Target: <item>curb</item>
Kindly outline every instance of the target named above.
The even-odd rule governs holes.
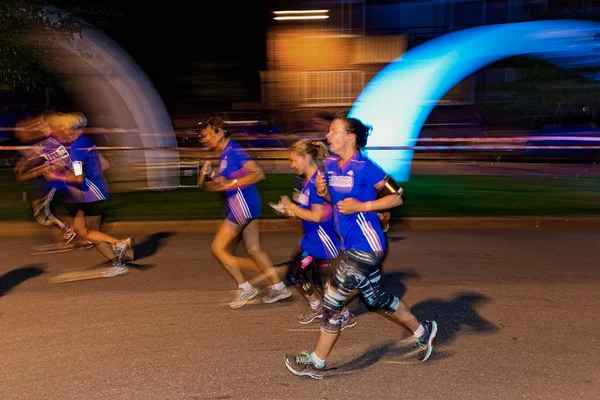
[[[417,230],[460,229],[559,229],[600,228],[600,215],[598,216],[532,216],[492,217],[412,217],[392,220],[390,232],[412,229]],[[136,234],[150,234],[158,232],[191,233],[215,233],[222,222],[221,220],[178,220],[174,221],[133,221],[115,222],[103,224],[103,230],[107,233],[118,235]],[[36,222],[1,222],[0,237],[28,236],[37,235],[45,229]],[[275,219],[261,219],[261,232],[301,232],[301,220]]]

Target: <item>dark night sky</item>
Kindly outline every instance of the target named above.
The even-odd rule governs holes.
[[[148,2],[139,7],[125,1],[105,0],[75,1],[74,3],[107,7],[121,12],[123,16],[107,18],[109,23],[100,25],[101,29],[119,43],[136,61],[149,77],[172,113],[190,113],[197,106],[214,103],[216,108],[225,107],[227,95],[216,96],[212,95],[219,84],[226,86],[240,82],[246,94],[234,101],[257,101],[260,97],[258,71],[265,69],[265,45],[266,25],[270,17],[269,12],[277,1],[266,0],[247,2],[235,2],[228,0],[209,2],[189,2],[177,0],[160,3],[153,7]],[[190,76],[196,83],[194,94],[189,93]],[[95,18],[87,18],[96,23]],[[227,70],[222,64],[230,66]],[[214,67],[207,67],[208,63]]]

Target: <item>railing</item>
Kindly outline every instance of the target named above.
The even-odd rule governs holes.
[[[345,106],[351,106],[358,96],[365,85],[365,72],[358,70],[347,70],[343,71],[310,71],[301,73],[301,107]]]

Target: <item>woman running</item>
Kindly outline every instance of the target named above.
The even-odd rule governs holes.
[[[258,295],[258,290],[246,279],[241,271],[241,267],[249,264],[249,260],[241,257],[234,256],[230,250],[235,239],[242,235],[247,253],[272,283],[262,301],[267,304],[291,297],[292,293],[279,278],[274,269],[271,260],[261,248],[259,238],[259,218],[262,214],[262,204],[256,184],[265,178],[264,172],[258,164],[252,160],[238,142],[231,139],[225,121],[217,115],[206,120],[200,131],[201,143],[209,149],[221,152],[221,161],[218,175],[208,161],[202,166],[201,177],[207,176],[209,180],[202,185],[205,190],[225,192],[228,212],[212,243],[213,253],[239,286],[234,300],[228,305],[232,308],[239,308]]]
[[[329,154],[324,143],[307,139],[303,139],[294,143],[291,147],[291,162],[298,175],[304,177],[301,188],[293,195],[295,203],[286,196],[281,197],[281,204],[284,210],[302,219],[304,233],[297,248],[293,252],[288,263],[288,280],[297,287],[310,305],[297,319],[302,324],[307,324],[318,318],[323,318],[323,308],[322,301],[325,291],[333,270],[336,259],[339,255],[340,242],[334,229],[332,206],[316,194],[315,181],[318,171],[322,173],[322,163]],[[352,314],[348,310],[344,310],[341,330],[356,325]],[[313,278],[312,283],[308,275],[312,271]]]
[[[324,378],[325,362],[339,336],[342,320],[342,304],[355,289],[359,289],[368,304],[375,308],[383,309],[393,321],[413,332],[415,346],[422,350],[422,362],[430,357],[437,332],[436,321],[419,322],[402,300],[384,290],[382,283],[381,266],[386,248],[386,240],[376,211],[394,208],[402,204],[402,188],[377,165],[361,151],[366,145],[370,129],[359,120],[338,114],[332,122],[327,137],[330,150],[334,155],[326,159],[324,165],[324,174],[316,174],[315,183],[318,194],[333,205],[336,224],[342,240],[344,250],[324,298],[324,311],[319,339],[313,352],[303,352],[296,356],[285,356],[286,367],[294,374],[319,379]]]
[[[44,174],[47,180],[65,183],[71,194],[70,198],[64,202],[69,213],[74,218],[73,227],[79,236],[94,243],[96,249],[113,264],[103,273],[106,278],[125,274],[129,271],[127,265],[121,261],[127,251],[129,258],[133,260],[133,255],[131,239],[119,240],[100,231],[100,227],[106,201],[109,197],[108,184],[104,176],[101,161],[94,142],[82,133],[87,124],[87,120],[83,114],[76,112],[54,116],[50,121],[53,132],[61,137],[62,141],[70,144],[69,153],[72,165],[70,169],[65,171],[57,169]]]

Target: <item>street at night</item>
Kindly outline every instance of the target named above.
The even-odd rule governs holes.
[[[257,299],[235,311],[226,306],[235,293],[235,285],[210,253],[211,234],[135,234],[138,259],[127,276],[57,284],[48,281],[61,272],[90,267],[102,261],[94,249],[33,256],[30,249],[48,237],[3,239],[4,258],[0,268],[0,322],[3,353],[0,363],[3,377],[2,398],[89,399],[139,398],[150,399],[274,399],[295,398],[320,399],[409,398],[483,399],[509,398],[548,399],[592,399],[600,397],[600,366],[594,360],[600,349],[597,311],[600,307],[597,243],[600,231],[595,229],[551,230],[410,230],[389,232],[390,254],[383,266],[386,288],[403,298],[417,316],[439,321],[439,331],[432,358],[424,364],[412,357],[408,334],[359,303],[350,303],[357,312],[358,325],[344,331],[328,362],[329,369],[323,382],[294,376],[284,367],[283,356],[312,349],[318,336],[319,324],[301,325],[295,320],[307,304],[297,293],[290,299],[266,306]],[[262,233],[263,246],[275,263],[285,261],[299,237],[298,233]]]

